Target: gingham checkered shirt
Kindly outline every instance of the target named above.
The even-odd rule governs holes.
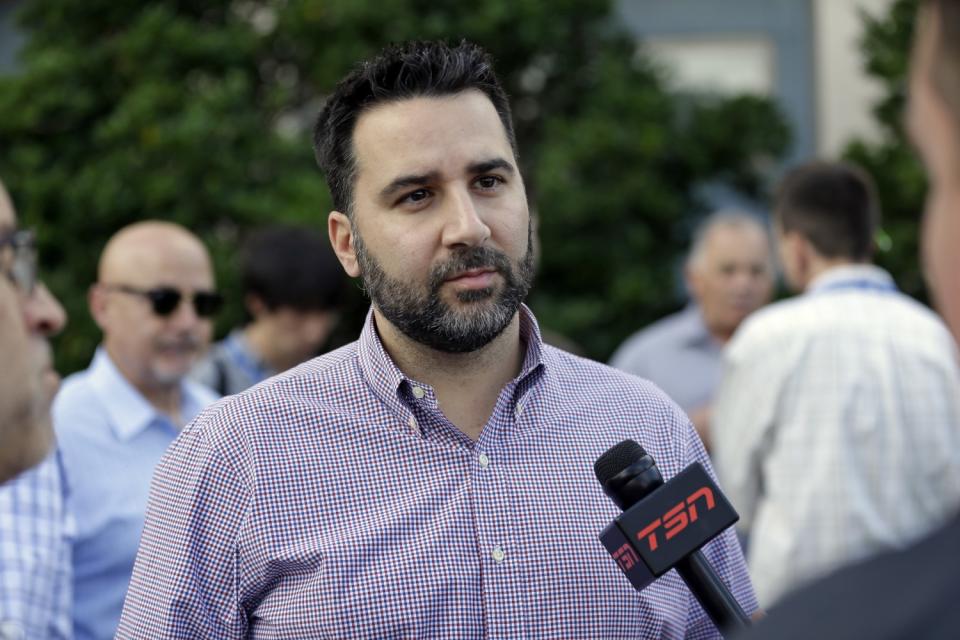
[[[0,486],[0,640],[63,639],[72,638],[70,540],[74,533],[73,521],[66,507],[62,468],[59,456],[55,451],[37,466]]]
[[[520,328],[527,350],[521,373],[502,389],[491,417],[475,443],[444,418],[431,387],[406,377],[385,353],[370,315],[358,341],[213,405],[183,432],[162,460],[154,478],[146,524],[118,634],[118,638],[711,638],[719,635],[673,570],[638,594],[602,548],[597,535],[619,512],[594,478],[592,463],[608,448],[628,436],[642,442],[668,478],[696,460],[710,468],[703,448],[684,414],[650,383],[544,345],[532,314],[523,307]],[[757,608],[737,540],[729,529],[704,551],[748,613]]]

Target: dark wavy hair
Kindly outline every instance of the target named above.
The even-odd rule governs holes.
[[[352,215],[352,199],[357,170],[353,146],[353,133],[358,119],[366,111],[378,105],[418,97],[438,97],[474,90],[481,91],[490,99],[498,114],[515,155],[517,150],[508,98],[494,71],[491,56],[479,46],[463,40],[455,47],[439,41],[412,41],[386,48],[374,59],[359,63],[337,86],[318,115],[313,134],[313,141],[316,159],[326,178],[336,210]]]

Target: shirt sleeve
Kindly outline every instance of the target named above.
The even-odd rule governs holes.
[[[729,527],[716,538],[705,546],[702,550],[708,562],[749,617],[760,608],[752,586],[741,547],[733,527]],[[686,638],[700,640],[722,637],[714,624],[692,593],[689,593],[689,601]],[[698,461],[716,482],[716,477],[709,458],[699,437],[690,424],[688,431],[686,446],[686,466]]]
[[[238,557],[238,537],[247,511],[250,495],[248,478],[203,436],[197,422],[181,434],[162,459],[153,478],[145,525],[117,636],[123,638],[185,637],[215,639],[244,638],[247,632],[247,616],[242,604]]]
[[[34,468],[0,486],[0,638],[68,638],[71,634],[70,603],[69,520],[64,503],[64,488],[58,456],[54,453]]]

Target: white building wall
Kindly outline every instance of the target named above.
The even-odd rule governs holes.
[[[819,156],[825,158],[836,158],[850,140],[858,137],[871,141],[876,141],[880,133],[871,111],[873,106],[881,94],[881,85],[866,76],[864,69],[865,60],[860,48],[864,25],[860,13],[861,9],[872,16],[882,15],[888,10],[893,0],[813,0],[813,25],[815,62],[816,112],[816,149]]]

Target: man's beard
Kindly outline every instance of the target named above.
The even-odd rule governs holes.
[[[449,260],[431,268],[425,293],[419,286],[387,276],[376,259],[368,252],[354,224],[353,230],[354,244],[364,288],[374,304],[387,320],[410,339],[436,350],[449,353],[469,353],[484,347],[505,330],[529,292],[534,277],[534,258],[531,226],[528,230],[528,249],[523,258],[513,265],[505,254],[488,247],[471,247],[457,251]],[[503,285],[499,293],[494,286],[457,292],[456,297],[466,308],[456,311],[440,298],[440,290],[447,279],[470,269],[495,269],[503,279]]]

